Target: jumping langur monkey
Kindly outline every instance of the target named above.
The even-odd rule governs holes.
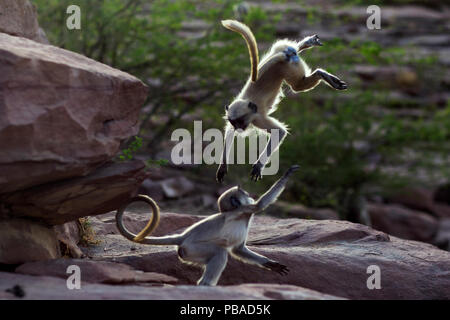
[[[290,175],[298,170],[299,166],[292,166],[271,188],[256,201],[245,191],[239,187],[230,188],[221,195],[218,200],[219,213],[210,216],[198,222],[186,229],[183,233],[179,234],[161,237],[146,237],[157,227],[159,216],[159,209],[154,210],[154,215],[145,228],[137,235],[127,230],[123,223],[123,214],[128,203],[118,210],[116,216],[117,226],[121,234],[129,240],[143,244],[156,245],[178,245],[178,256],[182,262],[203,266],[203,276],[198,280],[197,285],[216,285],[227,263],[228,254],[244,262],[257,265],[283,275],[289,271],[287,267],[262,255],[256,253],[247,248],[246,243],[249,227],[253,214],[262,211],[271,204],[275,202],[284,189]]]
[[[312,72],[298,54],[302,51],[309,48],[322,45],[317,35],[307,37],[300,41],[282,40],[276,41],[259,63],[257,43],[253,34],[247,26],[235,20],[225,20],[221,22],[224,27],[242,35],[248,45],[251,63],[251,76],[240,93],[231,104],[227,106],[225,118],[227,122],[225,129],[224,146],[221,163],[216,174],[217,181],[222,182],[227,172],[227,162],[236,130],[240,133],[247,130],[251,124],[255,127],[264,131],[278,130],[278,140],[271,136],[265,148],[253,165],[250,178],[255,181],[261,179],[262,170],[267,163],[271,155],[279,146],[288,132],[286,126],[270,115],[276,110],[278,104],[283,97],[282,84],[287,83],[294,92],[308,91],[314,88],[322,81],[336,90],[347,90],[347,85],[337,77],[320,68]]]

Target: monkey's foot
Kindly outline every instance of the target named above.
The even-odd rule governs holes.
[[[261,179],[262,179],[262,173],[263,165],[259,162],[258,162],[253,165],[252,170],[250,176],[251,174],[251,180],[255,181],[255,182]]]
[[[216,178],[217,182],[222,183],[224,180],[224,178],[227,173],[227,166],[225,165],[220,165],[216,173]]]
[[[322,72],[321,74],[323,79],[334,88],[337,90],[346,90],[347,88],[347,84],[343,81],[341,80],[337,77],[333,75],[328,73]]]
[[[289,271],[289,270],[286,266],[274,261],[270,261],[266,263],[265,262],[264,266],[272,271],[279,273],[281,275],[287,275]]]

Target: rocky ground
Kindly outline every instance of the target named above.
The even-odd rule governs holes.
[[[282,276],[261,268],[230,259],[217,288],[192,287],[201,275],[201,269],[180,263],[174,247],[166,246],[157,247],[135,244],[120,236],[115,226],[114,212],[107,214],[91,218],[91,225],[99,242],[83,249],[84,259],[65,258],[25,263],[15,268],[13,273],[0,273],[2,279],[0,289],[3,298],[14,298],[14,291],[4,291],[19,286],[26,293],[26,298],[103,299],[127,298],[132,299],[233,299],[333,299],[341,298],[358,299],[450,299],[450,253],[425,243],[400,239],[362,225],[345,221],[323,220],[277,219],[265,216],[256,216],[250,230],[248,245],[254,250],[288,266],[290,270],[288,275]],[[157,235],[179,232],[203,217],[170,213],[163,213]],[[66,285],[67,267],[75,264],[81,268],[81,290],[68,290]],[[128,212],[125,221],[131,230],[138,231],[146,224],[147,214]],[[381,273],[381,289],[368,289],[367,282],[369,277],[368,266],[379,266]]]
[[[255,216],[248,242],[252,249],[289,266],[290,272],[285,277],[231,259],[217,287],[205,288],[192,286],[201,275],[200,269],[180,263],[173,247],[157,247],[134,244],[121,237],[116,230],[113,210],[136,192],[148,194],[158,202],[163,211],[160,225],[155,234],[162,235],[178,232],[216,210],[216,199],[225,188],[194,175],[184,168],[154,168],[148,173],[142,161],[111,163],[123,141],[136,134],[140,109],[146,97],[147,89],[141,81],[132,76],[71,52],[50,46],[37,22],[36,11],[27,0],[0,0],[0,9],[9,11],[0,15],[0,155],[0,299],[327,299],[450,299],[450,193],[440,178],[433,188],[413,186],[394,195],[370,199],[367,208],[372,227],[340,220],[339,214],[330,208],[315,209],[281,201],[269,209],[267,215]],[[374,111],[404,117],[422,117],[426,111],[421,106],[431,104],[442,107],[448,104],[450,51],[449,22],[450,10],[446,5],[439,10],[428,7],[413,5],[383,7],[383,30],[367,34],[365,27],[366,11],[363,7],[333,8],[337,2],[313,2],[329,11],[314,13],[319,22],[310,24],[311,12],[304,7],[290,2],[273,4],[257,2],[269,13],[282,14],[284,18],[276,27],[277,36],[295,37],[318,33],[325,42],[337,37],[349,42],[366,36],[386,48],[402,45],[409,49],[404,59],[433,57],[435,61],[428,73],[413,64],[380,67],[361,64],[343,72],[349,82],[363,80],[369,85],[388,89],[390,98],[386,106],[374,106]],[[132,231],[140,231],[148,218],[146,208],[130,208],[125,220]],[[81,290],[67,289],[67,269],[72,264],[81,268]],[[381,289],[369,289],[367,268],[374,265],[381,270]],[[185,26],[186,36],[201,33],[205,26],[195,21]],[[417,90],[410,90],[410,84],[418,84]],[[89,220],[77,220],[90,215]]]

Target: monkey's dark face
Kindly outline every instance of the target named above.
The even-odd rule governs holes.
[[[226,108],[227,114],[227,119],[234,128],[236,130],[241,129],[245,131],[253,120],[254,115],[256,114],[258,109],[256,104],[245,100],[234,101],[229,107]]]

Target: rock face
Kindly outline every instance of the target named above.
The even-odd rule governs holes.
[[[309,208],[299,204],[291,204],[283,201],[279,201],[267,209],[267,213],[271,214],[277,217],[285,217],[306,219],[325,220],[339,220],[339,215],[334,211],[330,209],[319,209]]]
[[[81,239],[81,232],[79,227],[79,223],[76,221],[72,221],[61,225],[54,226],[53,228],[55,232],[57,240],[64,245],[62,251],[61,249],[62,253],[65,257],[67,255],[74,258],[80,258],[83,256],[83,252],[81,250],[78,246]]]
[[[269,300],[273,299],[292,300],[321,300],[340,299],[340,298],[311,290],[290,285],[264,284],[248,284],[235,286],[219,287],[196,287],[192,286],[160,287],[143,287],[132,285],[114,285],[81,283],[81,290],[68,290],[66,284],[66,280],[53,277],[40,277],[10,273],[0,272],[0,299],[19,299],[11,293],[4,291],[17,285],[21,287],[25,294],[24,299],[100,299],[98,300],[111,299],[174,300],[184,300],[188,299],[197,300]],[[170,309],[167,314],[171,315]]]
[[[97,261],[73,259],[56,259],[52,260],[26,263],[18,267],[15,271],[17,273],[32,275],[38,275],[51,276],[68,279],[67,268],[72,265],[77,265],[80,269],[83,282],[96,283],[116,284],[148,282],[155,283],[163,283],[172,284],[177,282],[176,278],[161,274],[150,272],[144,272],[136,270],[129,266],[124,264],[101,261]]]
[[[290,267],[288,276],[281,276],[261,268],[230,259],[218,285],[235,285],[245,283],[274,283],[294,285],[341,297],[356,299],[450,299],[450,253],[424,243],[400,239],[372,229],[366,226],[345,221],[323,220],[275,219],[257,215],[251,225],[248,243],[251,249]],[[105,235],[102,245],[91,248],[88,254],[94,257],[129,264],[135,268],[148,272],[161,272],[178,278],[181,284],[194,284],[201,275],[201,269],[183,264],[178,260],[175,248],[139,245],[126,240],[121,235]],[[370,265],[379,266],[381,273],[381,289],[368,290],[367,281],[370,275],[367,270]],[[169,220],[173,222],[179,215],[163,213],[161,221]],[[165,231],[169,234],[181,225],[174,223],[174,229]],[[106,253],[103,246],[110,248]],[[113,221],[105,223],[114,225]]]
[[[39,223],[34,222],[22,219],[10,219],[6,220],[0,220],[0,264],[18,264],[30,261],[35,261],[51,259],[60,257],[59,245],[56,238],[54,231],[50,228]]]
[[[419,211],[408,209],[398,205],[368,204],[368,210],[373,228],[404,239],[414,240],[428,242],[432,242],[437,231],[438,227],[438,221],[433,217],[428,214]]]
[[[0,33],[0,150],[0,193],[10,192],[49,182],[87,174],[104,163],[115,155],[119,149],[121,141],[137,133],[139,112],[147,95],[147,88],[141,81],[130,75],[75,53],[29,40]]]
[[[110,164],[106,165],[92,174],[85,177],[75,178],[42,185],[22,191],[15,192],[11,194],[0,195],[0,202],[4,203],[4,207],[0,212],[0,216],[29,217],[37,218],[51,225],[61,224],[81,217],[100,214],[114,210],[119,207],[136,192],[140,184],[147,176],[144,162],[138,160],[130,162]]]
[[[48,41],[43,30],[39,27],[36,9],[34,5],[27,0],[0,0],[0,32],[9,34],[15,36],[27,38],[42,43],[48,43]]]

